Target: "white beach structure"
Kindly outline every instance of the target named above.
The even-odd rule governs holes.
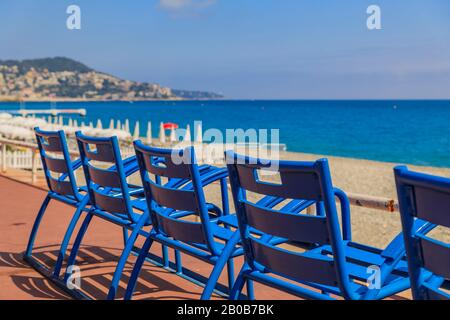
[[[125,121],[123,130],[129,132],[130,132],[130,127],[128,117]]]
[[[147,126],[146,140],[147,144],[151,144],[152,142],[152,130],[151,123],[149,120]]]
[[[160,123],[159,139],[161,143],[165,143],[166,142],[166,138],[164,126],[163,122]]]
[[[175,130],[176,130],[173,126],[170,130],[170,136],[169,138],[170,142],[176,142],[177,138],[176,140],[176,135]]]
[[[11,114],[7,113],[0,113],[0,120],[8,120],[12,118],[13,116]]]
[[[96,129],[101,129],[99,130],[103,129],[103,127],[102,123],[100,119],[97,120]]]
[[[136,121],[134,128],[133,139],[135,140],[139,139],[140,133],[140,128],[139,121]]]
[[[35,137],[33,131],[29,130],[29,129],[12,125],[4,124],[0,124],[0,137],[3,137],[7,139],[14,140],[20,140],[22,141],[31,140]]]
[[[202,124],[201,122],[197,122],[195,133],[195,142],[200,143],[202,143],[203,142],[202,138],[203,138],[202,128]]]
[[[186,128],[186,130],[183,140],[185,142],[191,142],[192,140],[191,136],[190,125],[188,124]]]

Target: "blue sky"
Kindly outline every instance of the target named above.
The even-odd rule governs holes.
[[[450,1],[446,0],[258,0],[57,0],[1,0],[0,5],[0,59],[17,59],[67,55],[96,69],[130,80],[156,82],[173,88],[207,90],[221,92],[230,98],[261,99],[279,99],[450,98]],[[66,29],[66,7],[71,4],[80,5],[82,14],[82,30],[71,30]],[[377,4],[381,9],[382,30],[368,30],[366,26],[367,6]]]

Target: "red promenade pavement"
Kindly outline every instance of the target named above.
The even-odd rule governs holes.
[[[46,194],[44,190],[0,176],[0,299],[70,299],[67,295],[29,266],[22,259],[22,255],[25,249],[34,218]],[[106,298],[107,289],[122,247],[122,233],[120,228],[109,223],[97,219],[92,222],[85,239],[78,262],[81,267],[82,278],[81,283],[82,289],[91,296],[98,299]],[[135,293],[135,299],[199,299],[201,292],[201,288],[163,269],[147,263],[143,271]],[[56,202],[52,202],[42,222],[36,243],[37,252],[36,256],[47,265],[52,266],[56,258],[57,249],[69,220],[74,210],[72,208]],[[264,286],[256,285],[255,290],[257,299],[290,299],[294,297]],[[210,272],[211,266],[183,254],[183,263],[191,269],[205,275]],[[119,299],[123,297],[124,289],[135,258],[130,258],[118,295]],[[155,246],[154,252],[159,253],[159,246]],[[239,270],[240,263],[238,262],[235,270]],[[225,276],[221,282],[225,284]]]

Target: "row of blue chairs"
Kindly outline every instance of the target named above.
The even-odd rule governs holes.
[[[88,137],[77,131],[76,137],[81,159],[71,161],[64,132],[45,132],[36,127],[35,131],[49,190],[35,221],[24,257],[30,264],[76,297],[87,298],[81,289],[68,289],[71,267],[75,265],[80,246],[92,219],[96,217],[120,226],[123,230],[124,247],[115,270],[107,298],[114,299],[128,258],[132,254],[137,255],[125,294],[125,299],[131,299],[143,265],[147,261],[175,272],[182,277],[204,287],[201,299],[209,299],[214,292],[231,299],[254,298],[253,282],[258,282],[304,298],[313,299],[382,299],[411,288],[415,299],[449,299],[450,245],[429,237],[429,232],[437,226],[450,227],[450,179],[442,178],[409,171],[406,167],[394,168],[403,230],[384,250],[352,241],[350,205],[346,194],[333,186],[327,159],[310,162],[276,161],[278,182],[263,180],[264,171],[272,169],[273,162],[243,156],[230,151],[225,153],[227,169],[197,164],[193,147],[182,150],[168,150],[146,146],[139,141],[134,142],[136,156],[122,160],[117,137],[101,138]],[[40,222],[51,199],[66,203],[76,208],[60,246],[58,258],[51,272],[33,257],[33,245]],[[181,253],[193,256],[213,265],[212,273],[205,277],[183,266]],[[215,182],[220,185],[222,202],[220,207],[206,200],[204,188]],[[69,255],[65,275],[60,275],[69,243],[76,226],[85,214]],[[87,186],[77,186],[74,171],[82,166]],[[229,213],[227,178],[231,186],[236,214]],[[127,177],[139,171],[143,186],[127,183]],[[243,264],[235,280],[234,258],[244,256]],[[149,252],[155,242],[162,246],[161,257]],[[226,266],[229,283],[221,285],[218,280]],[[140,235],[146,240],[139,249],[135,244]],[[169,259],[169,248],[174,249],[174,262]],[[315,207],[315,214],[306,214],[306,208]],[[336,207],[336,197],[340,208]]]

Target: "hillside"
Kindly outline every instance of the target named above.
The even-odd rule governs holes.
[[[142,100],[165,99],[213,99],[222,98],[222,96],[214,93],[198,91],[175,90],[152,83],[143,83],[126,80],[95,70],[77,61],[63,57],[23,60],[0,60],[0,100],[32,100],[36,101],[55,100],[75,100],[79,99],[94,100]]]

